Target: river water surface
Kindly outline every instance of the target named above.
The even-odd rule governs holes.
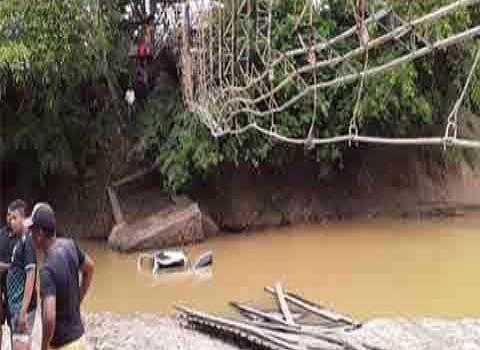
[[[185,248],[189,256],[193,259],[203,251],[212,250],[214,255],[214,265],[210,273],[200,275],[180,273],[153,276],[148,270],[137,271],[137,254],[123,255],[110,251],[104,243],[85,241],[79,243],[96,261],[96,273],[93,286],[85,304],[85,311],[96,312],[108,311],[122,313],[142,312],[151,313],[172,313],[174,305],[185,305],[204,311],[223,313],[228,312],[228,301],[265,301],[269,299],[262,288],[279,281],[288,289],[361,319],[387,316],[427,316],[452,318],[480,316],[480,216],[478,218],[419,221],[376,221],[290,227],[246,234],[224,235],[195,246]]]

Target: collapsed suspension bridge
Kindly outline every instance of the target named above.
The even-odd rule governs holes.
[[[279,141],[308,147],[336,143],[367,143],[401,145],[436,145],[480,148],[480,141],[458,137],[458,115],[474,80],[476,70],[480,64],[480,44],[459,97],[445,120],[445,132],[437,137],[393,138],[365,136],[359,131],[360,105],[365,95],[365,82],[368,78],[386,73],[442,49],[480,37],[480,26],[476,25],[445,38],[434,40],[421,35],[421,27],[436,23],[460,10],[480,5],[480,0],[463,0],[455,1],[418,18],[405,19],[398,15],[391,6],[380,0],[351,0],[355,23],[351,28],[331,38],[322,38],[314,29],[314,16],[322,5],[322,1],[306,0],[295,14],[297,21],[291,38],[300,46],[284,51],[273,42],[272,33],[275,28],[275,12],[276,0],[233,0],[227,1],[189,0],[184,2],[183,13],[183,30],[177,32],[179,43],[181,37],[181,68],[185,103],[191,111],[195,112],[214,137],[240,134],[253,130]],[[316,136],[315,123],[319,114],[325,113],[319,105],[319,91],[327,89],[336,89],[359,81],[347,134],[322,138]],[[282,113],[306,98],[312,98],[311,125],[304,138],[294,138],[281,133],[278,127]],[[397,57],[375,66],[370,66],[369,52],[383,49],[389,45],[399,46],[404,51]],[[346,52],[339,52],[335,45],[356,41],[356,47]],[[333,72],[332,78],[321,81],[321,73],[326,71]],[[301,22],[310,23],[310,28],[305,31],[297,30]],[[286,98],[283,91],[294,88],[295,94]]]

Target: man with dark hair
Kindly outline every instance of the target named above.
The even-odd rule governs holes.
[[[10,325],[12,336],[12,343],[13,350],[27,350],[31,349],[31,336],[35,319],[37,294],[36,293],[36,255],[31,235],[24,223],[26,210],[26,203],[20,200],[16,200],[9,205],[8,209],[10,226],[18,240],[13,248],[10,266],[7,273],[6,280],[6,289],[8,312],[10,319]]]
[[[18,211],[24,218],[26,215],[27,207],[26,202],[20,199],[18,199],[11,202],[8,207],[8,212],[12,213],[16,211]]]
[[[26,224],[31,228],[35,245],[45,256],[43,265],[40,270],[40,293],[42,301],[42,336],[41,349],[46,350],[50,348],[68,350],[84,350],[86,347],[84,333],[84,327],[81,319],[80,306],[90,286],[94,270],[94,264],[88,255],[83,252],[72,239],[56,238],[56,221],[53,209],[47,203],[39,203],[35,207],[30,218],[26,220]],[[79,278],[79,271],[81,275],[81,285]]]
[[[10,264],[13,249],[18,240],[17,236],[13,233],[10,226],[11,212],[7,210],[6,219],[6,224],[4,228],[0,229],[0,348],[2,348],[2,340],[3,336],[2,331],[2,327],[5,322],[10,326],[10,318],[8,314],[7,300],[6,295],[6,271]]]

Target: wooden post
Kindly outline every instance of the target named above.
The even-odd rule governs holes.
[[[269,321],[272,322],[286,326],[292,326],[292,325],[288,323],[281,318],[275,315],[272,315],[268,313],[261,311],[249,306],[240,304],[239,303],[231,302],[230,304],[234,307],[238,309],[240,311]]]
[[[281,310],[286,322],[291,325],[295,325],[292,315],[290,311],[287,303],[284,296],[281,284],[277,283],[275,287],[276,294],[280,309]]]
[[[121,210],[119,201],[117,196],[116,193],[110,185],[107,190],[111,204],[114,218],[116,225],[121,225],[125,224],[125,220],[123,216],[123,214]]]
[[[191,29],[190,8],[188,0],[185,5],[184,14],[183,26],[182,45],[182,68],[183,88],[185,103],[188,109],[191,110],[191,105],[193,101],[193,97],[194,93],[193,88],[193,72],[191,50]]]
[[[312,313],[330,321],[336,323],[343,323],[349,325],[355,326],[359,326],[359,323],[353,320],[347,316],[342,315],[330,310],[322,309],[308,303],[305,301],[301,300],[288,293],[284,296],[286,300],[294,305]],[[268,287],[264,289],[271,294],[275,294],[275,289]]]

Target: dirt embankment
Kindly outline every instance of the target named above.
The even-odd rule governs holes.
[[[464,161],[452,161],[452,156],[456,151],[443,152],[439,149],[431,149],[383,147],[351,148],[328,176],[319,177],[324,171],[321,163],[309,162],[301,153],[289,166],[279,167],[264,166],[260,168],[224,166],[216,170],[205,183],[189,193],[192,199],[198,202],[202,211],[210,215],[223,231],[249,230],[274,226],[304,223],[379,217],[418,217],[460,215],[465,211],[480,209],[480,170],[473,169]],[[51,181],[48,188],[30,199],[50,201],[57,210],[61,232],[75,236],[86,236],[107,239],[113,224],[113,219],[103,186],[91,187],[78,194],[74,183]],[[147,212],[162,209],[170,199],[162,190],[158,174],[152,174],[141,182],[123,189],[119,194],[126,217],[144,217]],[[18,192],[14,187],[9,192],[11,198]]]
[[[352,148],[328,177],[320,178],[322,164],[306,161],[302,157],[288,166],[280,169],[265,167],[261,169],[225,167],[211,178],[207,186],[198,189],[192,193],[194,197],[219,225],[223,230],[236,231],[281,225],[360,218],[389,217],[420,217],[462,215],[463,211],[480,208],[480,171],[473,169],[463,161],[451,161],[452,153],[429,149],[380,147],[372,147],[365,149]]]
[[[84,315],[88,350],[123,350],[150,349],[169,350],[173,349],[184,350],[237,350],[245,347],[238,347],[230,340],[221,338],[218,334],[213,337],[188,329],[182,328],[177,320],[160,315],[147,315],[141,314],[121,315],[109,313]],[[421,319],[415,320],[396,318],[398,319],[375,319],[368,322],[361,328],[354,333],[354,338],[358,341],[372,344],[379,349],[390,349],[392,344],[396,344],[398,348],[413,350],[436,350],[440,349],[459,350],[469,350],[478,349],[480,329],[480,320],[470,319],[459,320]],[[32,350],[40,349],[41,325],[37,321],[34,328]],[[1,350],[11,350],[9,339],[8,328],[4,328],[4,339]]]

